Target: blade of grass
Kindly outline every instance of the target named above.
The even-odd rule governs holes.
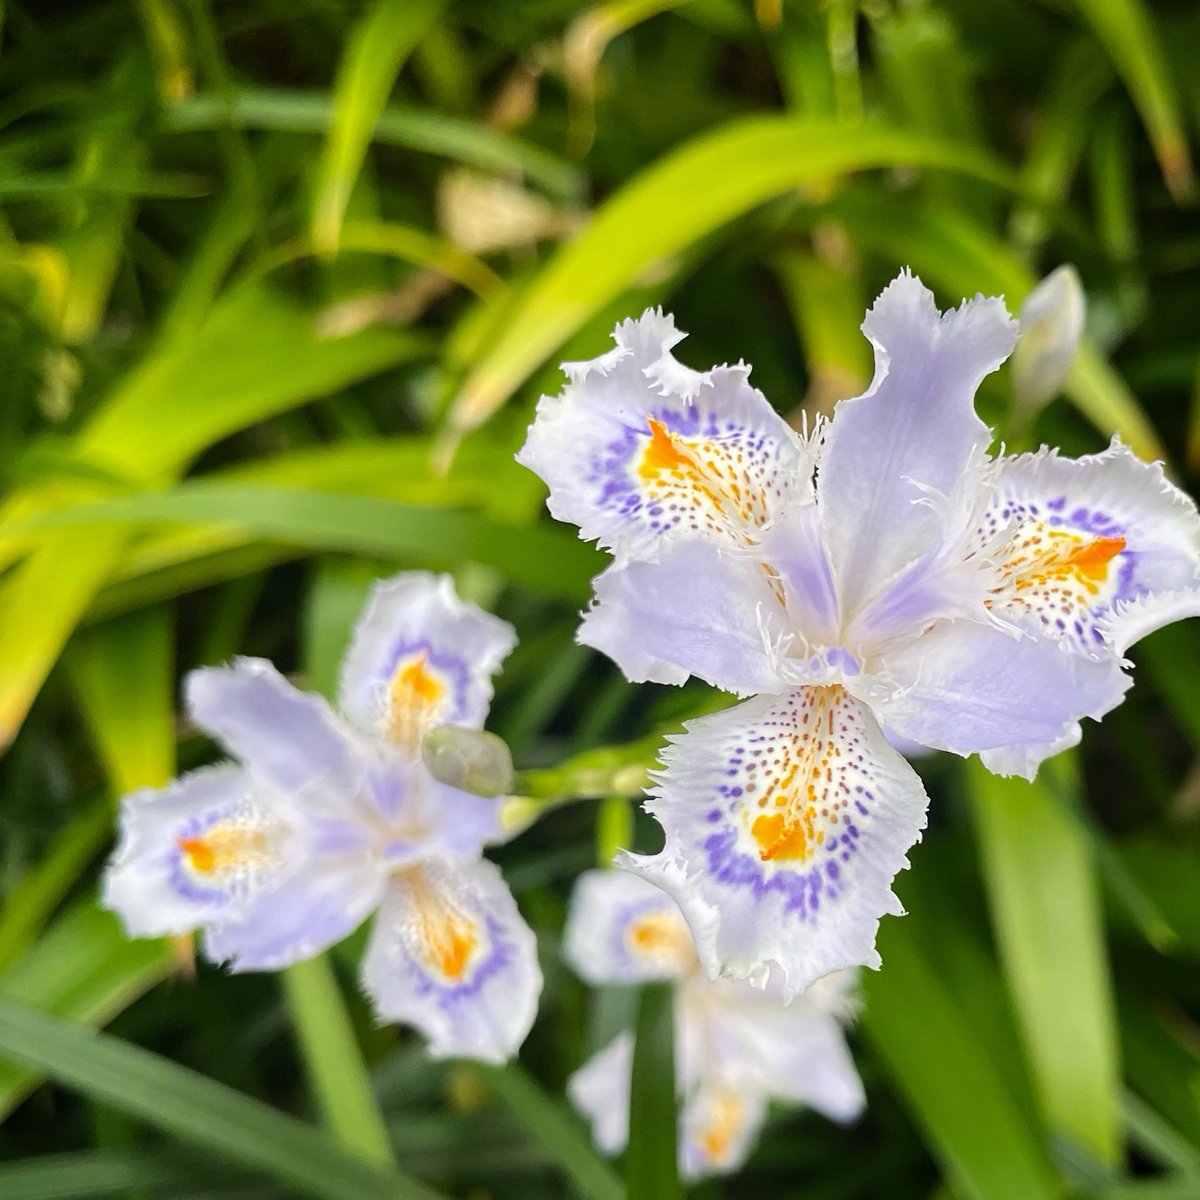
[[[0,1055],[13,1062],[37,1070],[94,1100],[235,1163],[263,1172],[290,1186],[297,1193],[332,1200],[433,1200],[438,1194],[396,1172],[379,1169],[345,1152],[325,1134],[232,1089],[142,1049],[45,1014],[7,996],[0,996]]]
[[[336,254],[346,209],[375,126],[404,61],[441,12],[444,0],[375,0],[351,30],[339,68],[334,90],[332,119],[318,166],[310,220],[312,243],[321,254]]]
[[[1070,812],[1079,786],[1071,756],[1066,753],[1043,765],[1037,783],[995,776],[973,761],[968,768],[968,791],[985,866],[985,880],[1008,988],[1012,996],[1038,1100],[1050,1128],[1082,1145],[1102,1163],[1114,1167],[1119,1156],[1117,1034],[1097,876],[1088,833]]]
[[[1126,85],[1147,129],[1167,185],[1177,201],[1191,197],[1194,185],[1191,159],[1179,98],[1149,9],[1139,0],[1075,0],[1076,6],[1110,57]]]
[[[382,109],[372,134],[373,142],[433,154],[489,170],[521,172],[553,196],[566,200],[577,200],[583,192],[583,175],[574,165],[548,151],[477,122],[411,106],[392,105]],[[232,93],[228,99],[199,94],[177,104],[163,117],[166,131],[187,132],[211,130],[228,116],[241,127],[282,132],[323,134],[331,124],[333,108],[330,97],[320,92],[256,89],[243,89]]]
[[[517,1062],[503,1067],[477,1066],[485,1085],[505,1106],[564,1172],[578,1194],[588,1200],[624,1200],[626,1191],[615,1171],[595,1150],[585,1130],[559,1100],[547,1094]]]
[[[529,375],[605,304],[631,286],[646,268],[682,251],[755,206],[787,190],[827,180],[847,172],[896,164],[936,167],[965,172],[1000,184],[1011,182],[1006,169],[986,154],[933,137],[865,125],[848,130],[833,122],[766,116],[732,122],[697,138],[638,175],[601,207],[582,233],[555,253],[513,305],[505,324],[472,370],[450,411],[447,451],[467,432],[485,421]]]
[[[59,1154],[45,1154],[0,1165],[0,1194],[7,1200],[97,1200],[106,1196],[127,1197],[173,1188],[177,1194],[183,1189],[198,1186],[229,1187],[229,1174],[213,1170],[194,1160],[168,1157],[141,1149],[105,1149]]]
[[[632,1070],[629,1118],[629,1137],[625,1157],[625,1181],[629,1200],[678,1200],[682,1195],[678,1171],[676,1085],[675,1076],[674,987],[671,983],[644,986],[639,999]]]
[[[30,519],[28,528],[54,529],[56,537],[71,537],[90,527],[127,527],[156,523],[226,522],[263,538],[315,549],[351,552],[448,564],[467,558],[498,567],[509,578],[557,597],[577,602],[587,596],[588,582],[601,565],[598,553],[560,529],[546,526],[519,527],[503,524],[469,511],[405,506],[370,497],[321,493],[248,484],[197,483],[183,485],[168,492],[139,494]]]
[[[75,645],[70,664],[79,699],[106,768],[115,795],[119,796],[140,787],[162,787],[174,774],[173,633],[170,613],[164,608],[154,608],[121,617],[88,629]]]
[[[100,909],[88,899],[65,911],[27,952],[0,975],[0,995],[35,1004],[40,1010],[86,1025],[104,1025],[169,973],[176,961],[168,942],[148,939],[129,941],[113,915]],[[22,1064],[0,1061],[0,1121],[39,1083],[41,1073],[35,1064]]]
[[[955,1195],[967,1200],[1048,1200],[1062,1195],[1045,1152],[1033,1135],[989,1048],[963,1013],[951,980],[945,979],[927,957],[916,935],[917,910],[901,920],[886,920],[880,929],[879,948],[885,964],[881,971],[863,973],[862,986],[866,1002],[861,1025],[883,1059],[896,1089],[905,1098],[937,1159],[941,1162]]]
[[[292,965],[281,973],[288,1005],[305,1060],[307,1072],[326,1127],[342,1146],[369,1162],[387,1166],[396,1161],[386,1127],[372,1091],[359,1046],[328,956],[323,955]]]

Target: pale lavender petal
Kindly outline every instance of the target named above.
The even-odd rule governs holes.
[[[751,558],[725,552],[715,545],[697,538],[666,546],[657,564],[637,563],[611,568],[595,580],[596,604],[585,616],[577,640],[610,656],[631,681],[681,684],[692,674],[717,687],[739,694],[782,691],[791,685],[789,653],[793,640],[784,606],[767,570]]]
[[[489,861],[453,864],[431,860],[393,877],[375,925],[363,964],[363,983],[380,1020],[413,1024],[426,1036],[433,1057],[467,1057],[500,1063],[515,1055],[532,1025],[542,984],[533,933],[524,922],[498,869]]]
[[[210,924],[242,911],[256,896],[276,890],[293,868],[298,837],[286,813],[255,792],[250,774],[231,763],[186,774],[160,789],[142,789],[121,799],[119,843],[105,874],[102,903],[119,914],[130,936],[156,936],[181,933]]]
[[[807,445],[748,383],[748,367],[717,367],[701,374],[680,365],[669,350],[683,338],[670,317],[656,310],[617,326],[614,350],[590,362],[563,365],[571,381],[560,397],[543,397],[518,460],[541,476],[550,487],[548,505],[554,517],[579,526],[582,538],[597,540],[620,560],[653,558],[673,536],[699,534],[723,544],[740,544],[767,526],[786,505],[811,493],[812,455]]]
[[[630,1033],[622,1032],[571,1076],[567,1083],[567,1095],[574,1107],[587,1118],[591,1126],[593,1139],[600,1150],[607,1155],[615,1155],[625,1149],[628,1139],[631,1076],[634,1041]]]
[[[1078,739],[1078,722],[1087,715],[1097,720],[1119,703],[1131,683],[1116,660],[1091,659],[1053,641],[1012,633],[972,622],[947,622],[890,655],[886,664],[896,691],[873,699],[879,720],[896,733],[921,744],[961,755],[1010,748],[1042,754]],[[1031,776],[1041,758],[1037,756],[1022,773]]]
[[[485,845],[502,840],[501,799],[475,796],[435,780],[421,762],[410,760],[399,753],[383,753],[377,759],[369,777],[369,793],[388,830],[388,840],[381,851],[391,866],[400,866],[430,854],[455,859],[477,859]]]
[[[764,1096],[731,1087],[719,1081],[705,1080],[690,1096],[680,1112],[679,1163],[682,1176],[689,1181],[732,1173],[741,1167],[756,1143],[766,1116],[767,1105]]]
[[[321,697],[295,689],[267,660],[239,657],[230,668],[206,668],[190,672],[186,682],[186,705],[195,722],[216,738],[258,778],[288,796],[337,780],[350,798],[365,775],[365,763],[352,736]]]
[[[902,911],[890,887],[924,825],[927,800],[918,776],[887,742],[868,709],[837,686],[802,688],[778,698],[758,697],[729,710],[693,721],[666,751],[659,785],[647,807],[662,823],[667,837],[663,851],[654,857],[622,855],[617,862],[673,894],[691,927],[701,961],[710,977],[745,978],[762,987],[776,971],[782,997],[789,999],[829,972],[850,965],[879,965],[874,940],[881,915]]]
[[[385,878],[379,861],[367,853],[349,853],[307,859],[282,886],[262,894],[234,918],[207,928],[203,951],[210,960],[227,963],[233,971],[274,970],[313,957],[351,934],[381,902]]]
[[[574,890],[564,934],[563,954],[571,968],[585,981],[594,984],[626,984],[680,978],[696,967],[696,958],[690,931],[674,901],[667,893],[637,877],[619,871],[595,870],[580,875]]]
[[[994,613],[1091,655],[1121,654],[1137,638],[1173,620],[1200,612],[1200,521],[1194,501],[1166,479],[1161,464],[1146,464],[1116,440],[1105,452],[1076,459],[1062,458],[1049,449],[1003,460],[977,540],[999,573],[991,603]]]
[[[696,1040],[706,1048],[704,1070],[737,1090],[807,1104],[831,1119],[848,1122],[860,1115],[865,1105],[865,1093],[848,1048],[840,1017],[850,1007],[844,998],[832,1008],[826,1001],[826,977],[786,1006],[772,990],[760,991],[737,981],[692,984],[683,1006],[688,1022],[699,1027]]]
[[[376,584],[343,664],[339,703],[345,716],[365,733],[397,745],[413,756],[424,733],[435,725],[450,724],[481,728],[492,698],[491,678],[516,642],[512,625],[457,597],[451,577],[413,571]]]
[[[931,491],[948,495],[961,485],[961,477],[990,439],[990,432],[974,413],[974,394],[981,380],[1000,365],[1012,350],[1018,328],[1000,300],[977,298],[954,311],[940,314],[931,293],[914,277],[904,272],[885,289],[863,323],[863,330],[876,350],[876,376],[867,394],[839,403],[826,435],[816,483],[822,521],[843,609],[854,613],[877,591],[880,583],[928,552],[941,536],[942,514],[922,501]]]

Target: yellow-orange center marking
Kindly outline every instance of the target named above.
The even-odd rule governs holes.
[[[201,874],[210,875],[224,870],[260,862],[267,852],[267,839],[261,831],[242,827],[218,825],[203,835],[179,838],[176,845],[187,859],[192,869]]]
[[[819,698],[814,701],[810,717],[795,744],[797,756],[758,801],[758,806],[767,810],[756,817],[750,828],[762,861],[804,861],[811,857],[816,847],[824,842],[825,831],[817,827],[823,789],[833,780],[834,760],[841,756],[835,738],[835,711],[845,692],[839,684],[819,689]]]
[[[648,913],[635,921],[630,927],[628,936],[636,951],[644,955],[678,960],[681,964],[690,961],[693,952],[690,932],[682,919],[673,913]]]
[[[411,747],[415,745],[435,720],[446,693],[446,686],[427,666],[426,655],[424,650],[399,666],[393,676],[388,691],[387,736],[394,742]]]
[[[710,1161],[720,1164],[725,1162],[732,1148],[732,1144],[743,1117],[742,1105],[739,1099],[731,1093],[725,1092],[715,1101],[715,1111],[710,1123],[700,1136],[699,1141]]]
[[[457,983],[462,981],[480,944],[480,931],[477,923],[468,915],[462,912],[437,890],[436,886],[417,873],[410,882],[417,925],[416,930],[422,958],[448,981]]]

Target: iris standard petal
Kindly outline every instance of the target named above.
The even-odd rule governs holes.
[[[237,914],[261,895],[275,892],[294,867],[298,835],[284,811],[256,792],[251,775],[237,765],[225,764],[192,772],[159,789],[142,789],[121,800],[119,844],[105,874],[102,903],[121,917],[130,936],[156,936],[182,933]]]
[[[886,287],[865,319],[862,329],[876,350],[876,375],[865,395],[839,403],[825,435],[816,485],[823,527],[843,611],[856,612],[878,589],[879,584],[929,551],[940,535],[943,515],[920,502],[930,491],[949,495],[990,439],[990,432],[974,413],[974,394],[981,380],[1003,362],[1013,348],[1018,328],[999,299],[976,298],[954,311],[939,314],[932,293],[906,271]]]
[[[1194,501],[1166,479],[1161,464],[1146,464],[1116,440],[1105,452],[1076,459],[1065,458],[1048,449],[1002,460],[977,540],[982,552],[994,562],[997,574],[990,603],[994,613],[1089,655],[1121,654],[1135,639],[1180,617],[1200,613],[1200,521]]]
[[[625,984],[681,978],[697,965],[691,932],[673,899],[666,892],[628,873],[608,870],[592,870],[580,876],[575,886],[564,934],[564,957],[579,977],[592,984]]]
[[[229,668],[205,668],[189,673],[186,683],[186,707],[196,723],[215,737],[257,777],[287,796],[337,780],[342,786],[335,791],[351,803],[365,774],[365,763],[352,736],[322,697],[297,690],[266,660],[239,657]]]
[[[593,1139],[603,1153],[613,1155],[621,1152],[627,1145],[634,1038],[628,1031],[621,1033],[570,1077],[567,1083],[567,1095],[573,1105],[590,1122]]]
[[[1085,715],[1097,720],[1119,703],[1132,683],[1116,659],[1095,659],[1073,652],[1061,643],[1028,635],[1018,635],[972,621],[946,622],[889,655],[887,666],[896,691],[872,702],[879,720],[895,733],[925,745],[963,755],[1009,748],[1021,750],[1022,773],[1030,778],[1043,757],[1079,740],[1078,723]]]
[[[865,1093],[847,1045],[842,1023],[851,1005],[826,1003],[827,982],[840,978],[854,979],[851,971],[825,977],[786,1006],[772,988],[760,991],[740,982],[698,983],[687,989],[683,1007],[686,1022],[697,1026],[707,1054],[704,1070],[738,1090],[806,1104],[832,1120],[847,1121],[858,1117],[865,1106]]]
[[[348,853],[306,858],[280,887],[263,893],[235,917],[207,928],[203,951],[210,960],[227,963],[233,971],[274,970],[313,957],[351,934],[381,902],[385,878],[377,860],[367,853]]]
[[[758,697],[723,712],[694,720],[665,752],[657,789],[647,807],[661,822],[667,835],[664,849],[654,857],[623,855],[617,862],[673,894],[695,936],[700,959],[710,977],[746,978],[763,987],[776,967],[785,1001],[831,971],[855,964],[878,965],[874,938],[882,914],[902,912],[890,885],[924,826],[927,798],[915,772],[887,742],[869,710],[839,686],[802,688],[777,698]]]
[[[680,1114],[679,1158],[681,1173],[685,1179],[692,1180],[734,1172],[744,1163],[757,1140],[766,1116],[766,1100],[762,1095],[735,1088],[716,1080],[705,1080],[687,1099]]]
[[[451,724],[482,728],[492,697],[491,678],[516,642],[513,626],[457,597],[450,576],[411,571],[375,585],[341,670],[340,705],[346,717],[365,733],[399,746],[411,756],[419,747],[421,737],[434,725]]]
[[[614,566],[595,579],[596,604],[584,617],[577,640],[608,655],[631,681],[682,684],[692,674],[717,687],[742,695],[782,691],[791,685],[789,652],[795,639],[769,569],[739,553],[727,553],[711,542],[693,538],[666,547],[658,562]]]
[[[678,363],[669,351],[684,337],[670,317],[655,309],[616,326],[615,349],[590,362],[563,365],[571,381],[559,397],[543,397],[518,460],[543,478],[549,487],[548,508],[557,519],[578,525],[582,538],[597,540],[620,560],[653,558],[673,535],[699,534],[723,544],[741,544],[767,526],[784,506],[811,494],[812,454],[807,444],[748,382],[749,368],[742,365],[695,372]]]
[[[424,1034],[434,1057],[469,1057],[499,1063],[515,1055],[532,1025],[542,985],[534,935],[521,917],[499,870],[485,859],[471,864],[430,860],[393,876],[377,919],[363,963],[363,982],[380,1020],[413,1024]]]

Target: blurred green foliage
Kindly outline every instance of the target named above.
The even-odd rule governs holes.
[[[0,8],[0,743],[0,1196],[492,1196],[503,1199],[627,1194],[560,1099],[565,1078],[632,1008],[630,996],[589,996],[556,957],[570,881],[617,841],[654,847],[653,826],[629,823],[628,802],[663,730],[717,702],[702,689],[634,689],[572,638],[599,556],[543,517],[541,485],[511,462],[539,391],[557,389],[559,360],[599,353],[614,320],[663,302],[692,334],[682,355],[697,366],[744,357],[780,411],[818,413],[865,385],[871,364],[856,324],[881,285],[908,264],[950,304],[978,291],[1005,293],[1013,311],[1038,279],[1063,261],[1077,265],[1090,302],[1085,345],[1063,392],[1029,427],[1012,413],[1005,371],[985,382],[980,407],[1011,447],[1043,439],[1082,453],[1118,433],[1189,483],[1200,468],[1199,255],[1190,149],[1200,117],[1200,15],[1192,4],[1136,0],[609,0],[605,3],[404,0],[27,0]],[[692,1189],[696,1197],[1176,1200],[1200,1196],[1200,632],[1188,625],[1161,632],[1139,649],[1138,687],[1125,705],[1031,788],[940,758],[920,763],[934,799],[929,832],[898,887],[912,914],[882,925],[883,972],[867,978],[855,1051],[870,1093],[867,1117],[850,1129],[780,1110],[742,1175]],[[509,741],[543,815],[497,855],[540,939],[548,987],[521,1068],[431,1064],[410,1034],[372,1027],[344,950],[280,978],[191,971],[187,945],[129,941],[93,901],[117,796],[212,755],[174,715],[181,673],[239,652],[264,654],[326,691],[370,577],[413,565],[453,570],[461,590],[516,622],[523,641],[501,678],[493,727]],[[631,1149],[660,1194],[672,1191],[669,1119],[647,1118]],[[660,1087],[637,1110],[670,1112]]]

